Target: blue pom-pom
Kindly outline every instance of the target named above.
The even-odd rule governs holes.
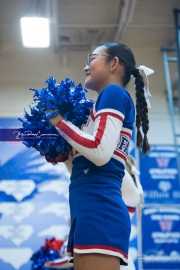
[[[31,269],[34,270],[47,270],[49,269],[44,266],[45,261],[46,262],[49,261],[53,261],[59,258],[60,258],[59,253],[55,250],[42,249],[34,253],[30,259],[32,262],[32,264]]]
[[[31,114],[29,114],[24,110],[24,119],[19,119],[22,123],[23,129],[36,130],[43,130],[43,134],[51,134],[56,136],[52,138],[48,135],[46,139],[38,138],[30,139],[26,138],[23,142],[25,146],[34,148],[39,151],[41,155],[45,157],[48,162],[55,164],[58,162],[63,162],[67,160],[72,148],[59,134],[55,128],[50,125],[48,119],[60,113],[64,119],[70,121],[75,125],[80,128],[84,124],[86,124],[91,110],[93,106],[93,100],[86,100],[86,94],[87,90],[83,89],[81,84],[75,85],[73,81],[69,78],[65,78],[65,80],[57,84],[55,78],[51,76],[45,82],[48,86],[40,90],[30,88],[30,90],[34,91],[33,102],[37,105],[34,107],[30,107]],[[58,112],[49,113],[45,113],[47,109],[55,110]]]

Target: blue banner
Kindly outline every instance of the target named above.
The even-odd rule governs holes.
[[[140,156],[140,177],[142,186],[143,186],[145,198],[145,203],[150,204],[154,203],[173,204],[180,204],[180,188],[178,172],[176,154],[175,149],[173,145],[151,145],[151,151],[144,157]]]
[[[142,221],[142,254],[140,258],[138,258],[141,262],[143,270],[149,269],[158,270],[164,269],[169,270],[175,269],[178,270],[180,269],[180,205],[164,205],[156,206],[146,206],[143,208]]]
[[[32,269],[32,261],[30,261],[31,256],[43,246],[46,239],[51,239],[55,237],[61,240],[66,239],[69,232],[68,220],[69,216],[68,190],[69,184],[69,175],[63,163],[54,166],[46,161],[44,157],[40,156],[39,152],[32,148],[29,149],[20,142],[8,141],[0,141],[0,231],[0,270],[23,270]],[[15,129],[20,127],[20,122],[16,119],[0,119],[0,128],[6,129]]]

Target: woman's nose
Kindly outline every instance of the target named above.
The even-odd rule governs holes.
[[[86,72],[88,70],[89,66],[86,64],[85,68],[84,66],[84,71]]]

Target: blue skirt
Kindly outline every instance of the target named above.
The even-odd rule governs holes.
[[[94,253],[98,253],[120,257],[120,265],[128,265],[128,254],[129,240],[131,227],[129,214],[120,193],[120,182],[112,181],[114,183],[109,183],[109,181],[101,181],[91,178],[91,182],[86,181],[82,184],[71,186],[70,184],[70,192],[69,196],[71,220],[71,225],[68,242],[67,251],[70,257],[70,262],[73,262],[73,252],[81,254]]]

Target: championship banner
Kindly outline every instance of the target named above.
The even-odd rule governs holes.
[[[180,270],[180,205],[145,205],[143,209],[142,218],[142,255],[138,259],[141,263],[143,270],[160,270],[164,269],[169,270]]]
[[[0,141],[0,270],[28,270],[32,269],[32,262],[30,259],[34,253],[40,249],[45,244],[45,240],[54,238],[61,239],[66,239],[69,232],[68,220],[69,216],[68,190],[69,184],[69,175],[63,163],[54,166],[46,161],[35,149],[29,149],[20,142],[10,141]],[[13,129],[20,128],[20,122],[16,119],[0,119],[0,134],[3,129]]]
[[[151,145],[151,150],[144,158],[140,153],[140,176],[142,187],[143,185],[145,199],[145,203],[150,204],[158,203],[167,204],[180,204],[180,188],[178,172],[176,154],[175,149],[173,145]]]

